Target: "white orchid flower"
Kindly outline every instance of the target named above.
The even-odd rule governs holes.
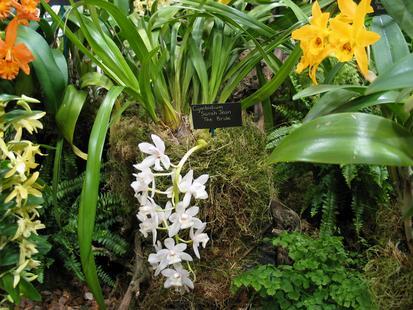
[[[197,228],[201,226],[202,222],[194,216],[199,212],[199,207],[194,206],[186,210],[185,206],[184,206],[183,202],[179,202],[176,207],[176,212],[169,216],[169,220],[173,223],[168,229],[168,233],[169,237],[175,236],[181,229],[185,229],[193,226]]]
[[[152,182],[152,196],[153,196],[155,188],[155,178],[152,172],[149,168],[145,167],[143,167],[141,172],[137,174],[132,174],[136,177],[135,181],[131,183],[131,186],[135,192],[135,197],[138,198],[138,199],[141,204],[145,203],[148,196],[149,188],[149,187]],[[136,165],[133,166],[136,168]]]
[[[185,194],[183,201],[185,206],[189,206],[192,195],[196,199],[207,199],[208,195],[205,189],[205,184],[208,180],[209,177],[208,174],[204,174],[197,178],[198,179],[193,180],[193,171],[192,169],[179,181],[178,187],[181,192]]]
[[[158,274],[162,271],[159,266],[160,266],[160,262],[165,258],[167,253],[165,251],[161,253],[160,254],[160,250],[162,250],[162,245],[160,241],[158,240],[156,244],[154,245],[156,252],[157,253],[153,253],[149,254],[148,261],[155,270],[155,276],[160,275]]]
[[[193,249],[195,254],[198,259],[200,259],[199,251],[198,250],[199,244],[202,244],[202,247],[205,248],[206,244],[209,240],[209,238],[207,234],[203,232],[206,226],[206,223],[202,223],[202,224],[194,233],[194,229],[195,228],[191,227],[190,232],[190,237],[193,243]]]
[[[173,209],[173,207],[171,201],[168,201],[166,204],[164,209],[160,207],[157,208],[156,211],[158,218],[159,223],[161,223],[165,221],[167,221],[170,216]]]
[[[142,202],[140,208],[139,206],[139,210],[138,214],[142,216],[143,217],[154,216],[157,211],[159,207],[152,198],[148,197],[143,201]]]
[[[159,223],[156,213],[155,212],[154,216],[148,217],[138,213],[137,216],[138,220],[142,223],[139,224],[140,229],[139,229],[145,238],[147,238],[149,232],[151,232],[153,237],[153,244],[157,243],[156,242],[157,236],[157,231]]]
[[[193,289],[194,285],[192,281],[189,277],[189,272],[178,265],[179,266],[173,266],[176,268],[174,269],[169,268],[162,271],[162,276],[163,274],[167,278],[164,284],[165,289],[166,288],[174,287],[178,289],[184,288],[182,289],[188,290],[188,288]]]
[[[168,170],[170,166],[170,161],[169,157],[165,153],[165,144],[159,136],[152,134],[151,137],[154,144],[152,144],[145,142],[139,144],[138,146],[141,152],[145,153],[150,155],[144,159],[140,164],[135,165],[135,167],[141,170],[145,168],[149,168],[154,166],[154,170],[163,172],[164,168]],[[162,162],[163,168],[161,165]]]
[[[183,243],[179,243],[175,245],[175,241],[171,238],[167,238],[164,242],[166,249],[162,249],[156,253],[162,258],[159,264],[158,268],[161,270],[165,269],[169,265],[177,264],[183,261],[193,261],[192,257],[188,254],[184,252],[188,246]]]

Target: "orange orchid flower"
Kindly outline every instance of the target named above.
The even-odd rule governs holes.
[[[0,0],[0,20],[5,19],[8,17],[10,13],[10,9],[12,5],[11,0]]]
[[[20,0],[20,4],[17,0],[11,0],[11,1],[16,9],[17,14],[16,16],[20,21],[20,23],[26,25],[31,20],[35,21],[39,21],[39,10],[37,7],[40,2],[40,0]]]
[[[10,22],[6,29],[6,36],[5,41],[0,39],[0,78],[11,80],[16,77],[20,69],[25,73],[29,75],[30,71],[29,63],[34,60],[34,57],[29,49],[25,45],[20,43],[16,45],[17,29],[19,25],[19,20],[15,17]]]

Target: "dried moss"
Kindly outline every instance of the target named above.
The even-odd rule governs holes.
[[[369,260],[365,267],[365,275],[368,281],[371,290],[379,309],[404,310],[413,309],[413,300],[412,296],[413,288],[413,261],[404,253],[399,250],[396,244],[390,241],[384,246],[375,246],[369,250]]]
[[[139,307],[143,309],[230,309],[237,303],[231,298],[230,287],[231,279],[239,273],[246,260],[244,253],[254,246],[255,241],[260,238],[264,228],[270,221],[268,206],[271,199],[274,194],[272,168],[266,161],[267,157],[265,150],[265,136],[248,120],[243,128],[220,129],[216,131],[216,137],[211,137],[207,131],[197,131],[184,135],[177,134],[164,127],[143,123],[134,115],[123,118],[112,127],[110,139],[110,157],[111,161],[110,182],[112,190],[123,195],[136,214],[138,206],[129,185],[132,180],[133,164],[142,159],[137,146],[141,141],[148,141],[151,133],[156,133],[166,142],[168,154],[175,163],[195,144],[197,139],[201,137],[207,140],[208,147],[190,157],[184,170],[194,169],[196,176],[207,172],[210,176],[208,183],[209,198],[199,204],[201,208],[201,218],[207,221],[207,227],[211,240],[206,249],[202,249],[201,260],[196,260],[194,268],[197,277],[194,291],[183,296],[164,289],[162,276],[154,277],[148,287],[142,290]],[[147,253],[153,251],[151,241],[146,245]],[[163,186],[158,182],[156,186]]]
[[[404,233],[402,227],[402,223],[400,209],[397,205],[380,205],[376,215],[376,222],[373,230],[371,234],[378,244],[368,249],[366,253],[368,261],[364,268],[366,278],[379,309],[400,310],[408,310],[413,309],[413,300],[412,296],[413,288],[413,261],[407,250],[404,241]]]

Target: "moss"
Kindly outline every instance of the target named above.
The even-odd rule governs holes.
[[[366,278],[379,309],[404,310],[413,309],[413,300],[412,296],[413,288],[413,261],[411,255],[407,254],[407,248],[404,242],[404,236],[400,212],[400,208],[396,205],[380,205],[376,213],[375,225],[370,233],[375,242],[377,244],[366,251],[367,262],[364,268],[364,274]]]
[[[201,130],[182,135],[171,132],[169,128],[143,123],[136,116],[126,116],[112,127],[110,139],[110,158],[111,164],[109,181],[112,190],[120,194],[128,201],[133,215],[137,212],[138,206],[130,186],[133,170],[132,165],[143,158],[138,149],[138,143],[150,140],[150,133],[155,133],[163,139],[167,146],[166,152],[175,163],[195,144],[197,139],[202,137],[208,141],[208,148],[192,155],[184,168],[183,174],[189,169],[194,169],[196,176],[207,172],[210,176],[207,186],[210,198],[199,203],[202,219],[207,221],[207,231],[212,240],[201,253],[201,260],[195,260],[194,269],[197,277],[194,291],[183,296],[164,289],[162,275],[151,279],[148,287],[142,289],[139,306],[144,309],[227,309],[234,305],[235,301],[231,299],[230,284],[233,277],[240,272],[247,259],[244,254],[261,238],[264,227],[270,222],[269,203],[274,194],[272,168],[266,161],[267,157],[265,150],[266,138],[248,119],[244,127],[216,130],[216,137],[211,137],[207,131]],[[153,250],[150,240],[145,245],[147,255]],[[167,186],[165,184],[157,183],[157,187]]]
[[[370,288],[375,299],[379,309],[404,310],[413,309],[413,300],[412,296],[413,288],[413,261],[404,253],[398,249],[397,245],[390,241],[386,244],[381,246],[379,245],[371,248],[368,252],[369,256],[369,260],[364,269]]]

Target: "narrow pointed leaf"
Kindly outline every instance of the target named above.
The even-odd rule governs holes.
[[[248,97],[241,101],[242,108],[245,109],[259,102],[261,102],[270,97],[281,85],[289,75],[293,69],[301,54],[301,51],[299,45],[296,46],[287,59],[281,67],[279,71],[275,74],[274,78],[265,84],[257,91]]]
[[[358,97],[359,95],[358,93],[347,89],[336,88],[336,89],[329,92],[323,95],[313,106],[307,114],[303,122],[305,123],[323,115],[330,114],[336,109],[343,105],[352,99]]]
[[[98,198],[100,178],[100,172],[103,149],[107,132],[109,127],[110,117],[113,107],[119,95],[121,94],[123,87],[115,86],[107,94],[98,111],[89,140],[88,153],[88,158],[85,176],[81,194],[78,221],[78,237],[80,249],[80,256],[83,270],[87,282],[99,305],[100,309],[105,309],[102,291],[98,280],[97,273],[92,250],[92,237],[94,228],[96,213],[96,207]]]
[[[354,91],[359,93],[361,94],[365,91],[366,87],[365,86],[353,85],[338,85],[323,84],[319,85],[314,85],[306,88],[293,96],[293,100],[295,100],[315,95],[324,93],[335,90],[342,89],[346,89],[350,91]]]
[[[361,113],[340,113],[321,117],[311,121],[296,129],[280,142],[279,146],[272,152],[270,159],[271,163],[291,161],[298,161],[337,164],[367,164],[397,166],[413,166],[413,137],[411,133],[391,120],[378,116]]]

